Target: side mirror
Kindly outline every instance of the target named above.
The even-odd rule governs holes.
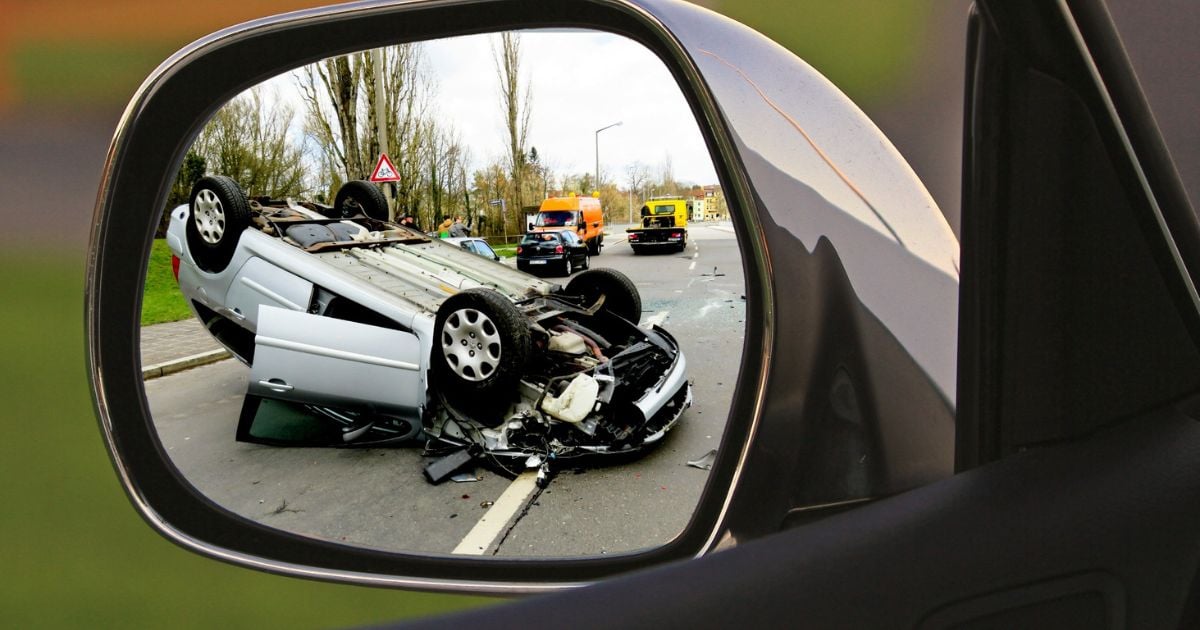
[[[340,6],[300,12],[224,30],[175,54],[149,78],[129,106],[115,137],[102,184],[90,254],[87,320],[90,373],[107,446],[134,505],[161,534],[197,552],[275,572],[378,585],[513,593],[554,589],[704,554],[950,475],[953,470],[958,244],[940,212],[905,162],[859,109],[812,68],[759,34],[693,5],[663,0],[551,3],[486,0]],[[236,357],[219,376],[190,372],[177,390],[143,378],[137,326],[154,233],[190,149],[245,89],[295,71],[328,81],[352,55],[377,64],[400,58],[400,47],[431,42],[512,52],[512,34],[563,30],[601,33],[642,49],[674,89],[726,200],[733,228],[633,229],[581,261],[517,258],[517,271],[459,261],[456,248],[395,233],[383,214],[392,203],[357,170],[338,176],[353,203],[379,211],[352,217],[320,204],[274,199],[220,172],[198,178],[187,200],[166,210],[172,223],[165,240],[179,262],[179,286],[197,320]],[[233,492],[257,480],[230,476],[234,434],[244,441],[354,445],[369,435],[371,449],[336,452],[319,471],[308,464],[325,451],[276,450],[256,472],[285,488],[307,467],[329,498],[305,513]],[[203,424],[213,447],[180,438],[175,419],[201,413],[201,399],[238,402]],[[704,243],[699,258],[671,256],[685,240]],[[500,204],[499,226],[520,226],[523,216]],[[427,493],[426,480],[476,489]],[[650,450],[667,463],[649,473],[642,455]],[[380,513],[377,497],[412,492]],[[574,473],[575,485],[554,487],[555,473]],[[357,540],[360,524],[380,537]]]

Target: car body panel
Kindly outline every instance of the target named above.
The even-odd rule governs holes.
[[[419,422],[423,411],[426,385],[422,344],[414,333],[395,330],[263,305],[258,316],[259,330],[255,340],[256,348],[248,389],[248,394],[281,400],[343,408],[374,410],[396,414]]]

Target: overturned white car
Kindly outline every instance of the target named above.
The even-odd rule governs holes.
[[[172,210],[167,243],[178,260],[178,283],[196,315],[222,344],[252,368],[237,439],[278,444],[378,444],[419,441],[440,458],[425,469],[435,483],[477,456],[511,471],[537,466],[543,480],[558,459],[637,452],[659,441],[692,402],[684,358],[675,340],[661,328],[640,329],[641,300],[631,280],[611,269],[595,269],[577,274],[563,288],[387,221],[387,204],[380,191],[370,182],[350,181],[339,191],[333,206],[248,198],[231,178],[211,175],[196,182],[189,204]]]

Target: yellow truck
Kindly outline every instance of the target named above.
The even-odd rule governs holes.
[[[634,253],[638,254],[653,250],[681,252],[685,249],[687,237],[687,222],[690,211],[690,202],[680,197],[653,198],[641,207],[641,226],[627,228],[628,241]]]

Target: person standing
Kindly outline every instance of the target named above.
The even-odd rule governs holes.
[[[448,231],[450,237],[465,237],[470,236],[470,229],[464,224],[462,215],[457,215],[454,220]]]

